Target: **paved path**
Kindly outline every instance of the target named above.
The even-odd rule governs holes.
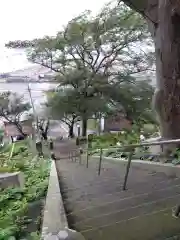
[[[63,139],[62,140],[58,140],[54,141],[54,152],[57,158],[60,159],[64,159],[65,157],[65,159],[69,158],[69,154],[70,152],[74,152],[78,151],[78,149],[75,143],[75,140]]]
[[[54,121],[51,123],[50,124],[49,132],[48,133],[49,137],[54,138],[56,138],[62,136],[66,138],[68,137],[68,127],[64,124],[59,121]]]
[[[132,168],[129,175],[127,191],[122,191],[122,185],[124,177],[125,168],[120,168],[117,162],[112,162],[103,160],[103,169],[99,177],[97,173],[98,165],[98,160],[91,158],[89,162],[89,168],[86,168],[86,158],[82,157],[80,165],[78,160],[72,162],[69,158],[57,161],[57,166],[59,174],[60,184],[64,200],[69,223],[71,227],[81,232],[87,240],[146,240],[163,239],[180,233],[180,220],[172,218],[171,213],[172,207],[179,202],[180,196],[180,179],[176,178],[168,178],[164,173],[160,173]],[[74,150],[75,144],[65,142],[58,145],[57,149],[63,151],[63,155],[70,149],[70,145]],[[62,150],[66,146],[67,147]]]

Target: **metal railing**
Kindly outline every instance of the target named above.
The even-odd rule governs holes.
[[[74,163],[70,166],[78,167],[78,172],[75,172],[75,174],[81,174],[81,171],[85,168],[89,168],[88,172],[92,177],[94,182],[87,180],[83,185],[79,184],[79,180],[76,184],[65,185],[62,190],[62,194],[67,194],[67,192],[72,194],[68,194],[68,198],[64,200],[67,205],[73,202],[73,204],[77,202],[78,204],[76,209],[69,210],[66,217],[79,216],[78,220],[72,224],[74,228],[80,229],[80,225],[84,224],[81,233],[88,236],[92,232],[101,230],[102,231],[108,227],[118,224],[123,224],[129,221],[143,217],[150,217],[160,213],[164,214],[172,210],[170,207],[159,210],[156,209],[150,212],[135,215],[135,217],[124,219],[119,218],[116,222],[111,220],[110,219],[107,225],[106,222],[101,224],[100,219],[111,218],[115,213],[120,215],[127,210],[132,209],[130,210],[137,209],[140,207],[144,207],[151,206],[156,203],[160,204],[164,201],[170,201],[168,200],[175,197],[170,195],[157,199],[150,199],[150,200],[137,203],[132,206],[128,205],[122,208],[114,210],[113,206],[121,201],[133,199],[134,202],[134,198],[139,199],[140,196],[149,196],[150,193],[149,190],[145,192],[141,192],[135,195],[128,195],[124,198],[118,197],[114,199],[108,197],[114,195],[114,191],[107,191],[103,196],[108,196],[107,200],[98,202],[97,200],[99,197],[95,191],[94,192],[90,190],[90,197],[88,197],[88,187],[94,188],[94,184],[96,179],[94,181],[94,175],[100,180],[97,184],[97,192],[100,185],[110,181],[112,177],[116,180],[117,176],[111,175],[112,174],[103,175],[103,167],[106,167],[103,164],[105,154],[105,150],[110,150],[106,148],[98,147],[98,152],[96,156],[95,162],[91,161],[91,154],[93,149],[87,148],[83,149],[83,154],[80,149],[76,148],[69,151],[69,159]],[[160,146],[171,144],[180,144],[180,139],[171,140],[150,142],[142,142],[138,144],[134,144],[112,147],[110,149],[117,149],[123,152],[127,152],[127,160],[123,162],[123,166],[125,162],[125,171],[123,167],[122,177],[123,178],[119,179],[119,174],[117,183],[118,187],[118,194],[124,190],[126,190],[126,187],[129,174],[129,171],[132,166],[133,156],[134,150],[141,147]],[[86,201],[84,197],[79,199],[79,195],[82,194],[88,198],[95,199],[95,201],[90,205],[85,205]],[[97,211],[93,209],[103,207],[103,210],[99,211],[98,209],[98,214],[91,214],[86,218],[80,216],[86,216],[86,211]],[[153,191],[163,191],[173,188],[169,185],[163,188],[153,188],[152,192]],[[93,225],[90,228],[88,224],[93,222],[91,221],[96,221],[99,223],[97,226]],[[85,193],[81,192],[78,195],[77,191],[86,187]],[[167,180],[163,179],[160,183],[165,182],[173,180],[171,179]],[[91,169],[95,170],[95,174],[92,175]],[[96,175],[102,175],[101,179]],[[123,180],[123,185],[119,186],[119,185]],[[66,179],[67,175],[62,176]],[[88,174],[85,173],[85,179]],[[104,210],[107,205],[107,211]],[[77,163],[82,166],[77,166]],[[160,147],[159,149],[160,153],[161,151]],[[110,166],[107,164],[107,168]],[[115,188],[117,194],[117,188]]]
[[[123,184],[123,190],[126,190],[127,182],[131,165],[133,154],[135,148],[144,147],[155,146],[159,145],[159,146],[163,147],[163,145],[176,144],[180,143],[180,139],[171,139],[173,140],[168,140],[152,142],[143,142],[136,144],[125,145],[117,147],[112,147],[109,149],[128,149],[127,152],[128,152],[128,156],[125,174]],[[69,154],[69,160],[70,158],[73,163],[73,161],[76,162],[79,157],[79,164],[82,164],[82,153],[80,152],[81,150],[79,150],[75,149],[77,150],[72,150]],[[103,156],[103,151],[108,149],[99,148],[95,150],[99,150],[99,156],[98,171],[98,175],[102,174],[101,173],[102,164]],[[90,149],[88,148],[82,150],[87,151],[86,152],[86,166],[88,169],[89,165]]]

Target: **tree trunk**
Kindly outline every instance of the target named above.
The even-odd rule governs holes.
[[[74,137],[74,123],[73,121],[69,127],[69,137],[72,138]]]
[[[85,117],[83,117],[82,122],[82,136],[85,137],[86,137],[87,133],[87,118]]]
[[[98,134],[100,137],[101,133],[101,116],[98,120]]]
[[[150,30],[154,38],[155,42],[157,82],[157,87],[154,96],[153,103],[155,111],[158,113],[158,117],[160,125],[161,135],[164,139],[173,139],[180,138],[180,70],[180,5],[179,0],[170,1],[160,0],[146,0],[142,1],[136,0],[123,0],[124,2],[147,19],[148,22],[151,22],[151,26]]]
[[[39,129],[41,132],[42,137],[46,142],[48,138],[49,125],[50,123],[49,118],[46,122],[44,121],[45,122],[41,122],[37,125],[39,125]]]
[[[180,138],[180,27],[179,29],[180,23],[180,5],[173,3],[169,1],[159,0],[159,10],[158,14],[159,22],[158,26],[155,31],[155,38],[156,58],[157,80],[157,88],[155,92],[154,99],[154,107],[158,115],[162,137],[166,139],[173,139]]]
[[[14,122],[14,123],[22,136],[25,137],[26,137],[26,134],[23,132],[21,124],[18,122]]]
[[[49,125],[50,123],[49,118],[46,123],[45,130],[44,131],[46,140],[45,138],[46,141],[48,137]]]

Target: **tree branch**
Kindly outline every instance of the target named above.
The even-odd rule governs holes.
[[[66,124],[70,127],[71,124],[67,121],[69,121],[69,119],[67,119],[63,118],[65,119],[61,118],[63,119],[59,120]]]
[[[133,9],[138,12],[145,18],[155,25],[155,27],[158,23],[158,4],[159,0],[122,0],[124,3]]]
[[[0,116],[6,119],[8,122],[12,123],[12,120],[8,117],[4,111],[4,109],[1,109]]]

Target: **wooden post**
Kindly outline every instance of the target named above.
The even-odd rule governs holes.
[[[102,157],[103,151],[101,147],[100,150],[100,155],[99,162],[98,175],[100,175],[102,162]]]

